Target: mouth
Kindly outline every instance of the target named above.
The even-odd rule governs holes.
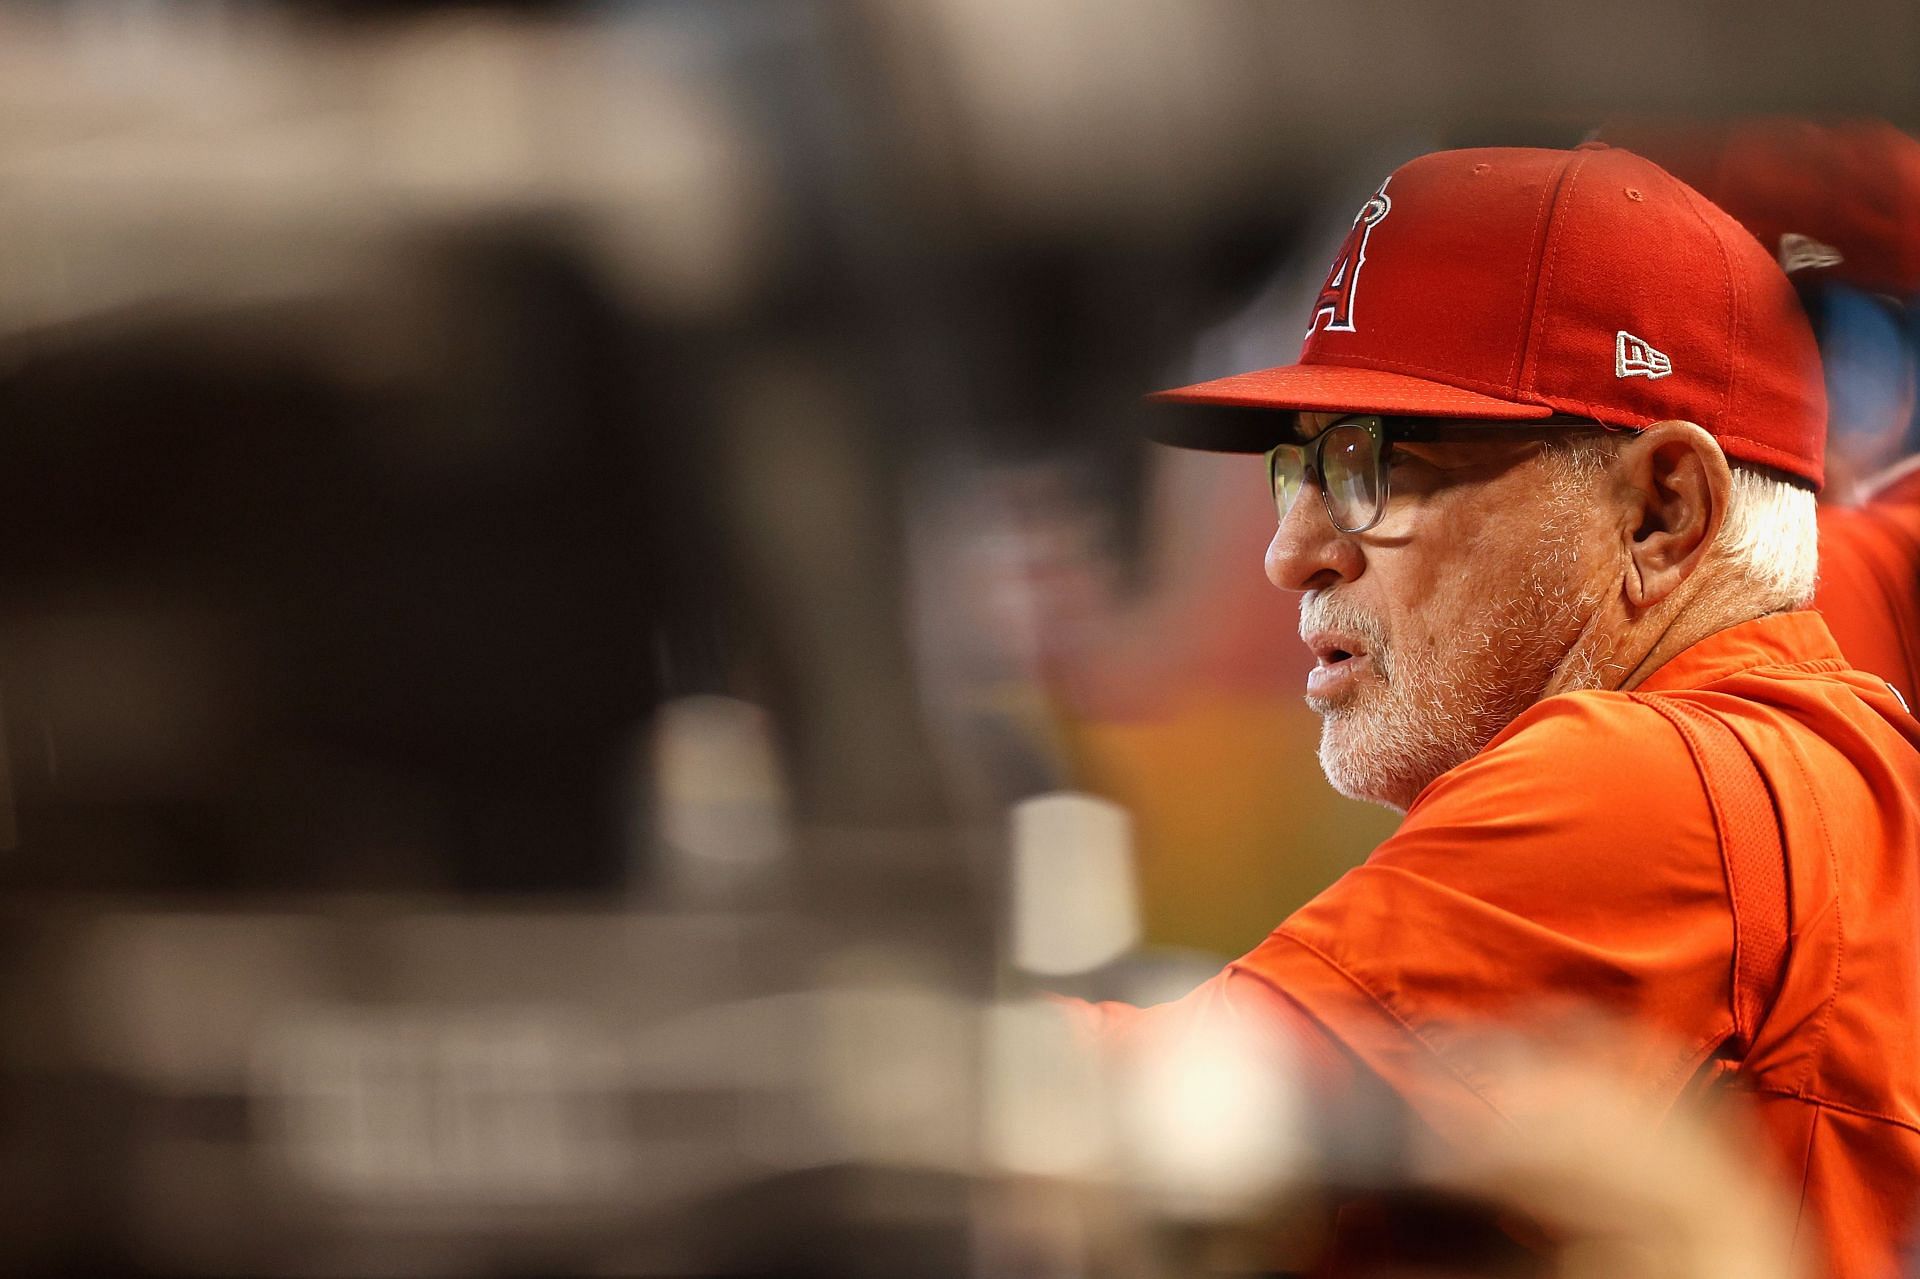
[[[1307,696],[1314,700],[1330,700],[1347,688],[1357,676],[1372,666],[1372,655],[1362,640],[1354,636],[1330,632],[1322,632],[1308,635],[1305,639],[1316,662],[1307,679]]]
[[[1367,656],[1368,649],[1364,641],[1355,636],[1333,631],[1312,632],[1304,638],[1318,665],[1329,666]]]

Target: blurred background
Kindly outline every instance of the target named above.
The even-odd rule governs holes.
[[[1136,1081],[1176,1130],[1121,1135],[1032,998],[1038,989],[1147,1001],[1178,994],[1261,936],[1392,829],[1393,815],[1337,798],[1320,778],[1293,608],[1260,571],[1273,514],[1256,458],[1172,454],[1139,439],[1143,391],[1294,358],[1307,305],[1356,209],[1392,165],[1442,145],[1574,144],[1607,118],[1814,114],[1920,124],[1920,13],[1903,1],[1830,5],[1521,2],[1292,4],[1226,0],[688,0],[568,5],[172,0],[43,0],[0,7],[0,1264],[17,1274],[362,1275],[1279,1273],[1296,1264],[1230,1233],[1197,1243],[1188,1226],[1286,1211],[1280,1181],[1378,1176],[1404,1158],[1387,1118],[1356,1133],[1301,1113],[1285,1078]]]

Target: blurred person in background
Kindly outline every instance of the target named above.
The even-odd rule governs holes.
[[[1915,461],[1916,332],[1911,306],[1920,293],[1920,142],[1882,120],[1860,119],[1825,123],[1781,117],[1717,123],[1623,120],[1603,126],[1602,136],[1651,158],[1725,208],[1774,253],[1802,295],[1820,341],[1829,402],[1828,483],[1821,496],[1821,583],[1815,602],[1851,662],[1894,683],[1910,707],[1920,695],[1920,468]]]
[[[1817,561],[1814,493],[1823,481],[1824,398],[1814,338],[1787,278],[1749,233],[1698,194],[1636,155],[1594,143],[1573,152],[1497,149],[1429,155],[1394,172],[1360,211],[1316,301],[1300,362],[1162,393],[1169,443],[1266,453],[1280,523],[1266,557],[1270,580],[1302,595],[1301,633],[1316,657],[1307,697],[1323,719],[1320,762],[1336,789],[1406,813],[1374,855],[1189,997],[1146,1011],[1104,1004],[1100,1020],[1120,1040],[1179,1033],[1215,1017],[1281,1029],[1328,1088],[1381,1079],[1438,1131],[1462,1139],[1529,1120],[1529,1098],[1502,1087],[1483,1059],[1483,1028],[1568,1002],[1591,1004],[1655,1033],[1594,1048],[1595,1064],[1661,1104],[1730,1081],[1748,1093],[1802,1211],[1793,1249],[1841,1274],[1892,1274],[1920,1193],[1915,909],[1920,905],[1920,730],[1886,680],[1852,670],[1810,603]]]

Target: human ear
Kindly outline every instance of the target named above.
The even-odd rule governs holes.
[[[1627,556],[1625,593],[1634,608],[1649,608],[1671,595],[1703,562],[1722,521],[1731,489],[1731,469],[1717,441],[1697,424],[1678,420],[1658,422],[1632,438],[1620,450],[1619,482],[1625,490],[1627,517],[1624,528]]]

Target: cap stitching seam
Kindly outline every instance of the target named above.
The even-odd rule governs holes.
[[[1723,268],[1721,285],[1728,318],[1729,345],[1726,378],[1721,397],[1722,414],[1728,413],[1733,402],[1734,384],[1738,362],[1740,315],[1735,284],[1735,273],[1724,242],[1716,229],[1696,206],[1691,192],[1669,175],[1668,180],[1679,189],[1682,204],[1697,221],[1715,247]],[[1724,434],[1722,438],[1742,438]]]
[[[1572,161],[1563,167],[1556,181],[1548,190],[1543,204],[1551,205],[1542,211],[1548,218],[1546,253],[1526,315],[1526,326],[1520,358],[1521,368],[1520,377],[1524,379],[1529,364],[1533,362],[1533,347],[1539,324],[1540,307],[1552,292],[1552,280],[1557,262],[1559,243],[1553,235],[1551,216],[1562,196],[1571,196],[1572,187],[1585,163],[1587,153],[1575,152]],[[1527,387],[1537,386],[1537,381],[1528,381]],[[1536,243],[1541,233],[1536,223]],[[1516,379],[1516,386],[1522,384]]]
[[[1525,389],[1528,364],[1532,353],[1534,323],[1541,297],[1551,288],[1543,288],[1543,278],[1550,281],[1552,268],[1550,261],[1540,264],[1543,274],[1535,274],[1527,306],[1520,316],[1519,339],[1507,382],[1517,390]],[[1538,245],[1551,234],[1550,217],[1570,166],[1565,166],[1553,183],[1543,186],[1536,213],[1530,244]],[[1530,253],[1522,264],[1522,283],[1524,288],[1527,273],[1535,266],[1534,256]],[[1557,241],[1549,248],[1549,254],[1557,251]]]

